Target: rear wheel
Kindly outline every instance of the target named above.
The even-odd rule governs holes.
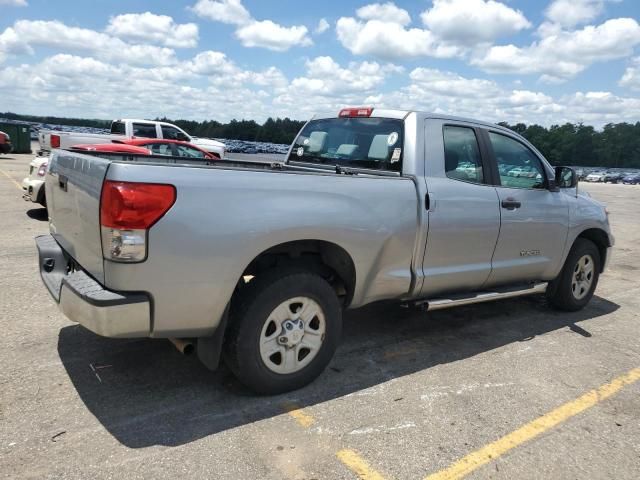
[[[233,302],[229,327],[226,337],[224,356],[226,363],[242,383],[259,393],[276,394],[300,388],[312,381],[321,374],[332,358],[340,339],[342,322],[341,307],[337,296],[332,287],[319,275],[304,271],[287,269],[271,272],[258,276],[241,291],[238,298]]]
[[[561,273],[549,286],[547,295],[552,305],[562,310],[569,311],[576,311],[582,309],[591,299],[598,282],[601,265],[599,250],[594,243],[586,239],[578,238],[571,249]]]

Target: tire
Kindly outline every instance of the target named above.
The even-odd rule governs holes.
[[[551,304],[558,309],[566,311],[578,311],[585,307],[591,299],[598,283],[601,266],[601,259],[599,251],[595,244],[589,240],[579,237],[575,242],[566,260],[562,270],[556,279],[551,282],[547,291],[547,296]]]
[[[276,394],[290,391],[303,387],[319,376],[330,362],[340,341],[342,326],[342,309],[335,291],[321,276],[304,270],[287,268],[274,270],[258,276],[242,289],[232,302],[230,321],[226,335],[223,353],[225,362],[241,383],[260,394]],[[296,319],[298,312],[307,312]]]

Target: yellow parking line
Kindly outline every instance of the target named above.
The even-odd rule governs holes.
[[[383,476],[368,465],[367,462],[354,451],[349,449],[344,449],[337,452],[337,457],[362,480],[386,480]]]
[[[23,190],[21,185],[15,180],[7,173],[4,170],[0,169],[0,173],[1,173],[7,177],[10,181],[14,183],[14,184],[18,189],[22,191]]]
[[[512,449],[532,439],[574,416],[594,406],[617,393],[624,387],[640,380],[640,368],[636,368],[616,378],[612,381],[596,389],[592,390],[578,398],[561,406],[530,422],[511,433],[467,455],[447,468],[428,476],[425,480],[444,480],[459,479],[497,458]]]
[[[310,415],[304,412],[301,407],[294,403],[287,403],[283,405],[283,406],[287,413],[297,421],[302,427],[306,428],[310,427],[314,422],[315,424],[315,419]]]

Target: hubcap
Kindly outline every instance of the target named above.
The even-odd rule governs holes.
[[[572,282],[571,286],[573,295],[575,299],[580,300],[586,296],[590,290],[593,281],[594,273],[594,263],[592,257],[589,255],[583,255],[578,261],[575,266],[572,278]]]
[[[275,373],[284,374],[289,374],[297,372],[309,364],[318,353],[324,341],[326,325],[324,314],[319,304],[314,300],[308,297],[294,297],[283,302],[274,309],[268,317],[262,329],[260,340],[260,354],[265,366]]]

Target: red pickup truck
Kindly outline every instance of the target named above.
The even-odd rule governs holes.
[[[8,153],[12,150],[12,146],[10,137],[7,133],[0,131],[0,154],[4,154]]]

